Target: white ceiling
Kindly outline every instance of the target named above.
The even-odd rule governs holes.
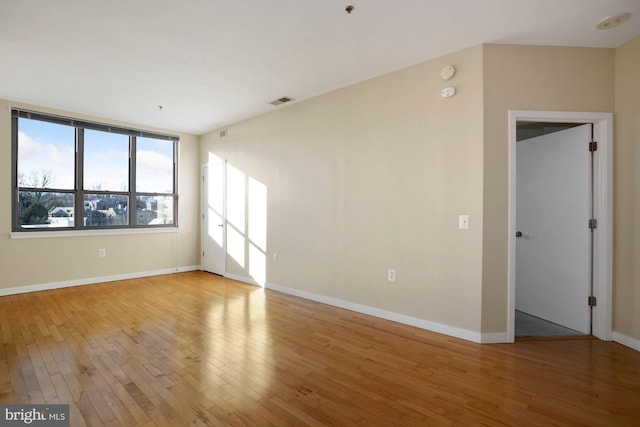
[[[640,0],[223,0],[0,0],[0,98],[191,133],[200,134],[278,108],[267,103],[284,95],[303,100],[398,69],[482,43],[506,43],[598,47],[616,47],[640,34]],[[594,28],[601,18],[623,12],[632,13],[630,21],[619,27],[604,31]],[[356,7],[351,15],[344,11],[349,3]]]

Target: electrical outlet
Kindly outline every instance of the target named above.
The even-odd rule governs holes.
[[[104,249],[99,249],[99,257],[106,257],[106,249],[102,248]]]
[[[276,262],[278,261],[278,254],[279,253],[275,252],[273,254],[273,261]]]
[[[387,280],[390,282],[395,282],[396,280],[396,270],[394,269],[388,269]]]

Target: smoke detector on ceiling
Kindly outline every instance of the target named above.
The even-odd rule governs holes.
[[[288,97],[285,96],[270,102],[268,103],[275,106],[277,106],[285,103],[289,102],[295,99]]]
[[[630,13],[621,13],[616,15],[610,16],[603,19],[597,24],[596,28],[602,30],[610,29],[618,26],[628,21],[630,17]]]

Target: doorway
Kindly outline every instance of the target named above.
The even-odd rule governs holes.
[[[226,269],[226,223],[225,188],[226,162],[221,160],[202,166],[202,235],[202,258],[201,262],[202,270],[224,276]]]
[[[612,116],[607,113],[589,113],[509,111],[509,289],[508,312],[508,341],[514,342],[516,310],[569,328],[580,333],[591,334],[603,340],[611,340],[612,190]],[[555,128],[553,132],[543,132],[523,143],[518,143],[518,123],[545,128]],[[571,144],[560,145],[549,142],[562,137],[583,139],[574,146],[585,144],[578,160],[571,157],[575,149]],[[554,189],[553,195],[527,184],[527,173],[537,174],[545,187]],[[592,176],[589,161],[589,142],[598,141],[598,151],[594,158]],[[562,205],[565,198],[570,198],[579,210],[565,215],[566,206]],[[567,161],[580,170],[575,177],[566,170]],[[592,219],[597,219],[597,227],[592,232],[590,228]],[[553,169],[540,174],[536,167],[545,164],[542,169]],[[532,288],[520,286],[522,281],[534,284]],[[557,238],[555,243],[546,242],[546,250],[542,241]],[[562,288],[549,284],[562,282]],[[537,223],[532,219],[542,219],[547,222]],[[518,153],[518,144],[525,148]],[[548,152],[554,149],[567,152]],[[568,156],[561,161],[558,156]],[[593,188],[593,199],[589,195]],[[519,219],[519,213],[526,216]],[[589,208],[592,199],[593,209]]]
[[[517,163],[516,218],[516,279],[515,288],[516,298],[515,337],[582,336],[591,334],[591,308],[587,303],[591,294],[591,247],[592,231],[587,227],[592,210],[591,165],[593,152],[587,150],[592,139],[592,124],[528,122],[517,122],[516,159]]]

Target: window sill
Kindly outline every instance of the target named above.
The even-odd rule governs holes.
[[[160,227],[156,228],[139,228],[121,229],[91,230],[76,230],[54,231],[13,232],[9,233],[11,239],[23,239],[46,238],[77,237],[99,236],[112,235],[124,235],[147,234],[170,233],[175,233],[179,232],[179,227]]]

